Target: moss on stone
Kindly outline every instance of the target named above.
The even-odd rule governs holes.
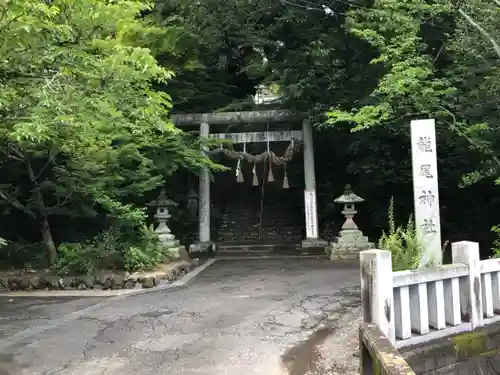
[[[375,356],[373,359],[373,375],[382,375],[382,367],[380,362],[378,358]]]
[[[487,347],[487,336],[485,332],[468,332],[452,337],[452,340],[455,348],[456,354],[458,360],[464,360],[475,356],[479,356],[489,351]]]

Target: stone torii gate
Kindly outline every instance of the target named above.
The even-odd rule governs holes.
[[[214,137],[224,139],[230,139],[235,143],[289,141],[293,139],[302,140],[303,144],[304,175],[305,183],[304,197],[305,207],[306,238],[302,242],[302,248],[319,247],[327,246],[327,242],[319,238],[317,212],[314,153],[312,126],[307,114],[294,112],[286,110],[266,110],[262,111],[229,112],[215,113],[177,114],[171,116],[172,122],[180,128],[188,126],[199,126],[200,132],[200,137]],[[200,170],[199,185],[199,249],[205,249],[212,245],[211,236],[210,211],[210,183],[209,170]],[[288,121],[302,121],[302,130],[237,133],[230,133],[210,134],[210,125],[265,124],[283,122]]]

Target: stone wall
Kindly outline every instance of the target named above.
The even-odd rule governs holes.
[[[390,342],[374,324],[368,324],[366,323],[361,325],[360,330],[360,374],[363,375],[416,375],[402,357]]]
[[[400,352],[417,375],[446,375],[450,374],[465,375],[472,375],[476,374],[487,375],[496,375],[500,374],[500,324],[491,324],[483,328],[437,340],[430,343],[401,349]]]
[[[125,272],[115,271],[102,271],[91,275],[71,276],[60,276],[43,272],[24,273],[12,272],[8,272],[0,273],[0,292],[19,291],[48,290],[66,290],[70,289],[85,290],[109,290],[126,289],[149,288],[157,287],[162,283],[172,282],[183,275],[192,270],[199,265],[199,259],[194,259],[190,261],[178,261],[167,264],[159,265],[154,271],[129,274]]]

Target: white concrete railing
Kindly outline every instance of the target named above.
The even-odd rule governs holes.
[[[465,331],[470,331],[485,324],[500,321],[500,259],[479,260],[479,243],[465,241],[452,244],[452,264],[430,268],[406,271],[392,272],[391,252],[380,250],[368,250],[360,253],[360,262],[363,314],[365,323],[375,323],[396,347],[400,347],[417,344]]]

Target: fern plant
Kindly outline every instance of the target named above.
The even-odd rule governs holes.
[[[409,217],[406,227],[396,226],[396,222],[394,212],[394,199],[391,197],[388,210],[388,224],[389,230],[387,233],[383,231],[378,243],[378,247],[381,249],[391,251],[392,255],[392,266],[394,271],[406,270],[411,269],[415,269],[420,266],[422,257],[422,246],[418,238],[412,216]]]
[[[495,258],[500,258],[500,226],[496,225],[491,228],[491,231],[496,234],[496,238],[493,243],[492,249],[492,257]]]

